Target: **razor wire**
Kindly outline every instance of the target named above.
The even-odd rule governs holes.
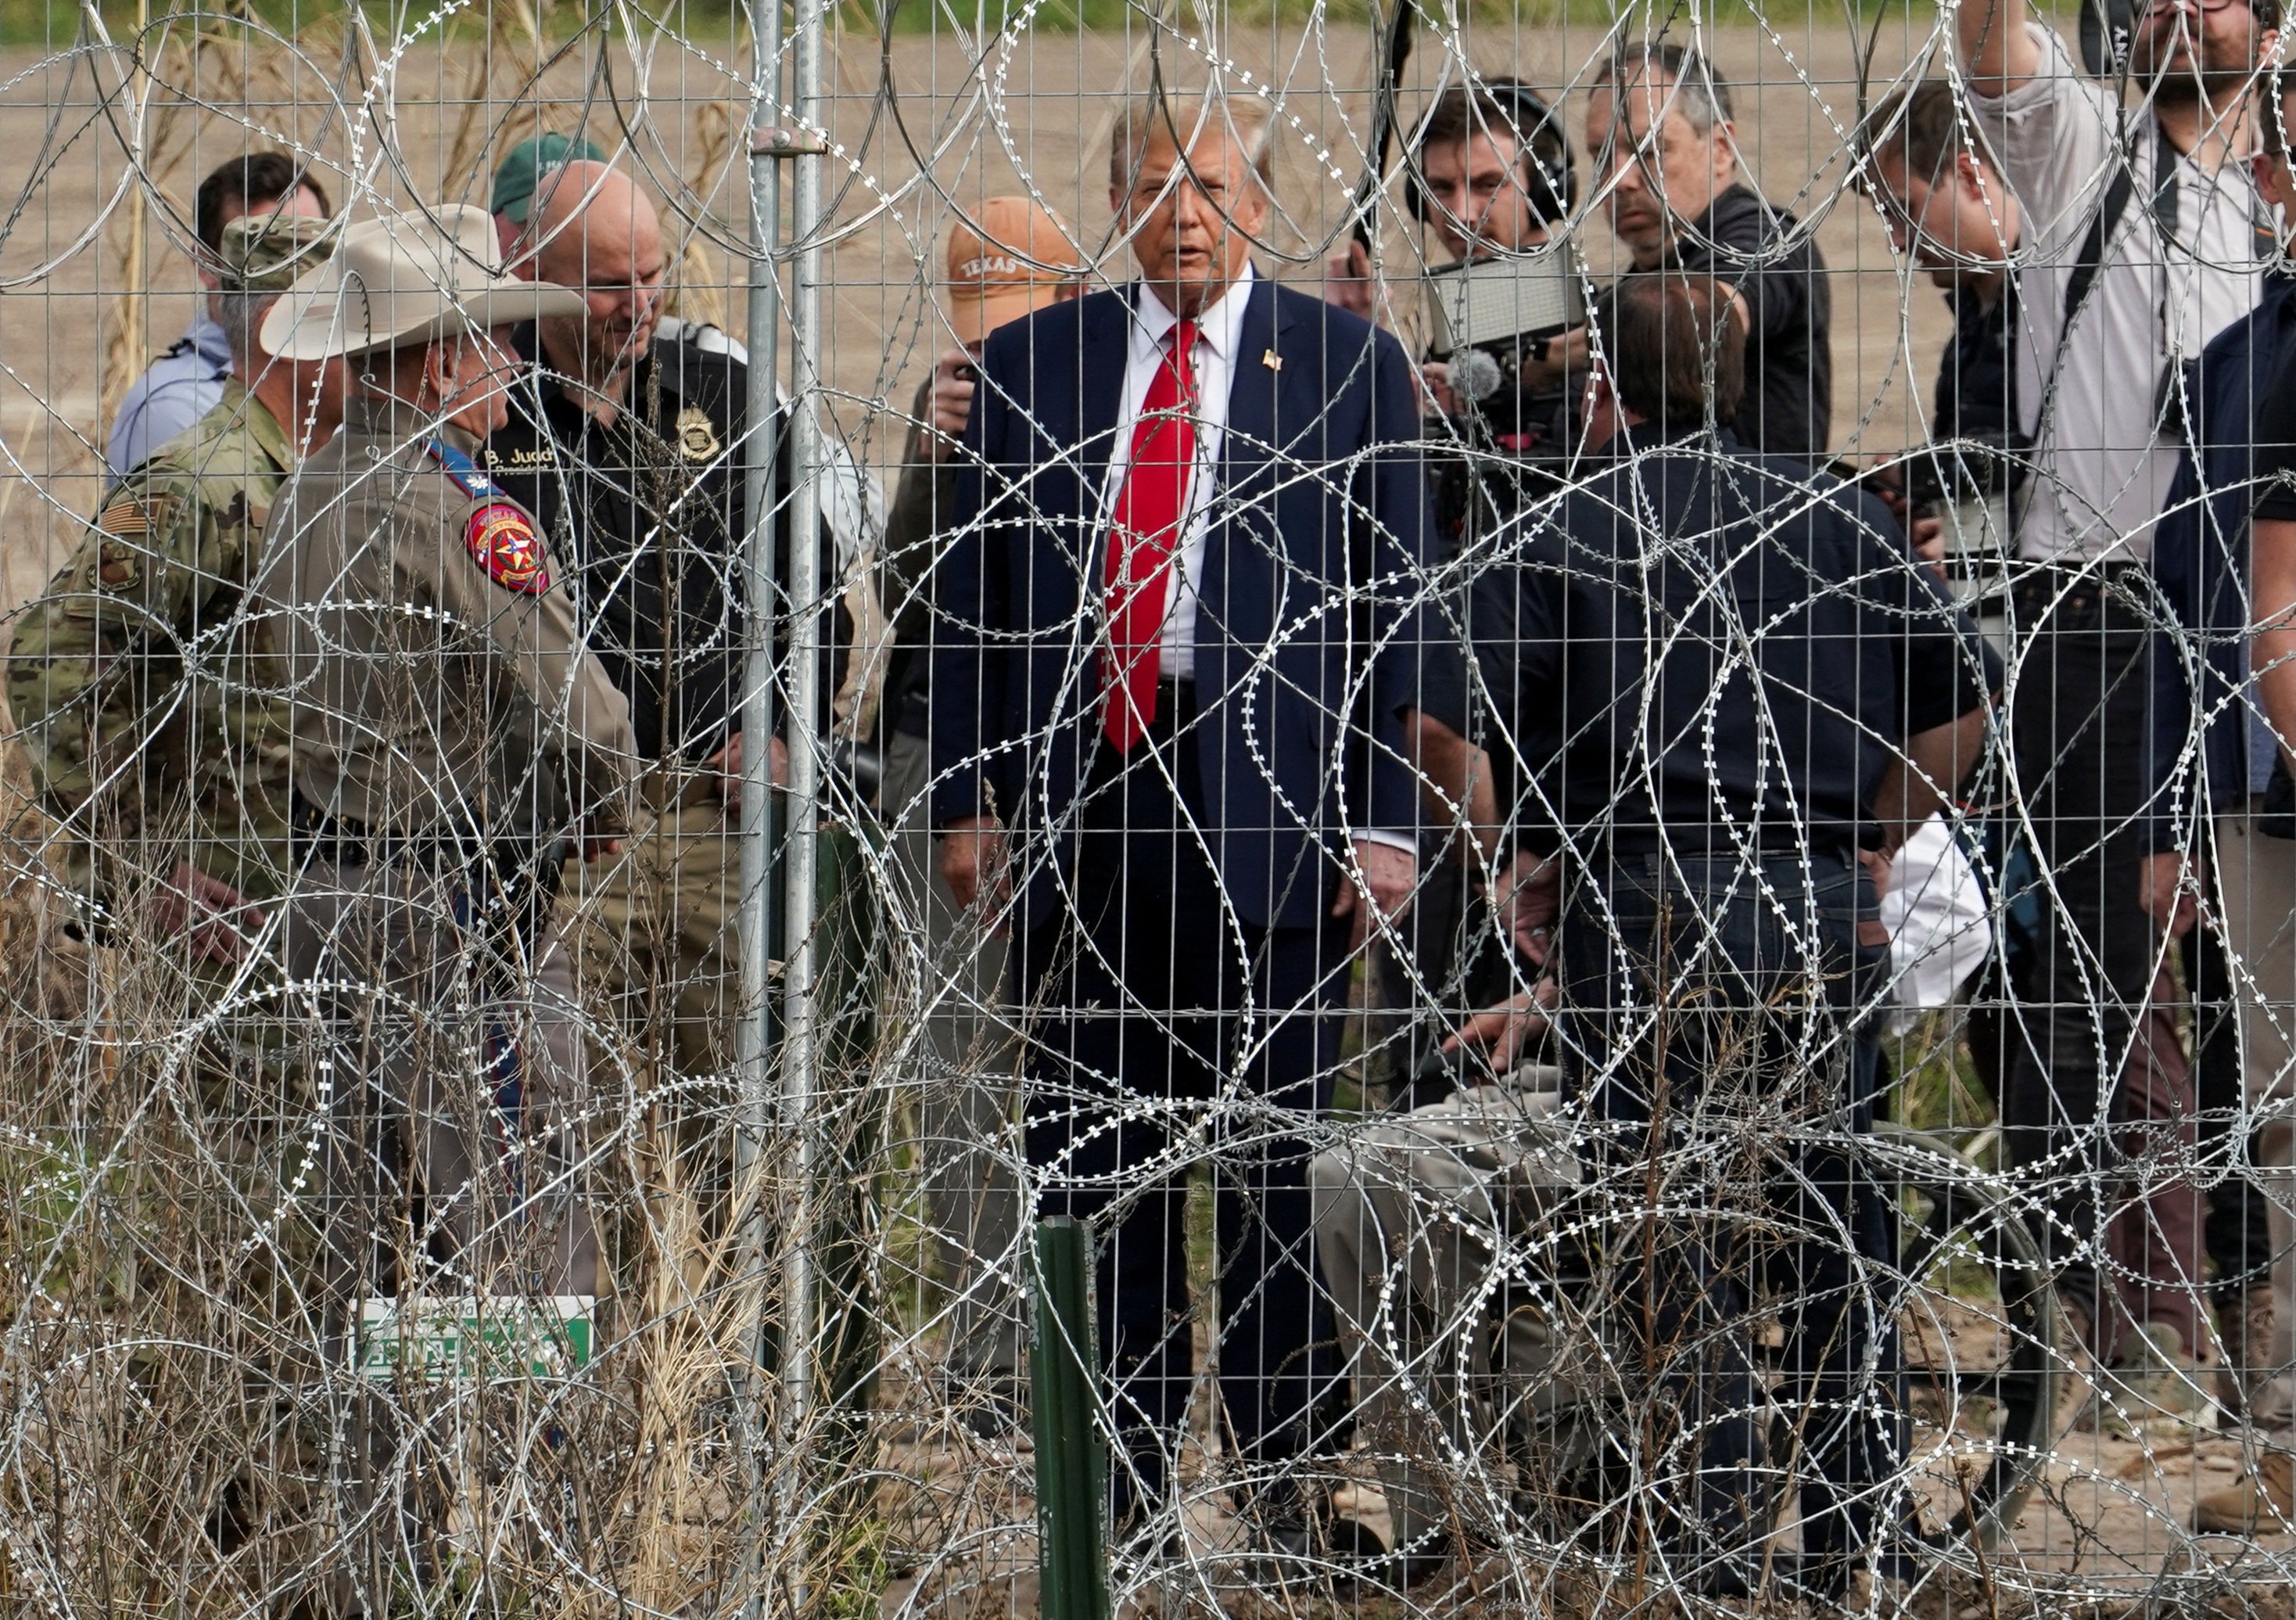
[[[53,729],[12,719],[0,967],[0,1583],[12,1613],[204,1615],[1024,1613],[1039,1589],[1031,1226],[1086,1211],[1096,1254],[1157,1273],[1162,1336],[1146,1369],[1117,1322],[1095,1427],[1113,1605],[1238,1613],[2276,1613],[2291,1528],[2195,1529],[2199,1500],[2279,1468],[2285,1488],[2290,1016],[2296,905],[2266,779],[2224,781],[2213,736],[2256,736],[2250,511],[2282,483],[2272,404],[2296,379],[2258,373],[2244,435],[2199,404],[2204,371],[2068,371],[2113,316],[2058,281],[2120,174],[2125,234],[2152,223],[2157,88],[2127,50],[2087,75],[2112,111],[2103,157],[2044,199],[1974,185],[1967,218],[2024,223],[1997,267],[1882,171],[1914,118],[1896,92],[1952,86],[1953,151],[2000,170],[1959,7],[5,6],[0,230],[9,694],[70,674],[135,722],[58,787]],[[214,903],[179,863],[261,841],[263,806],[184,785],[277,768],[304,818],[330,722],[308,670],[389,637],[363,702],[448,764],[375,802],[455,818],[482,799],[442,704],[495,624],[386,589],[291,600],[262,560],[290,555],[243,504],[194,558],[183,622],[138,625],[169,499],[106,467],[123,399],[180,322],[208,307],[195,187],[214,164],[256,149],[321,182],[341,252],[351,224],[489,211],[522,142],[581,136],[659,219],[660,319],[593,374],[536,333],[523,397],[471,475],[545,503],[541,535],[584,654],[651,695],[621,818],[577,826],[552,785],[576,740],[507,702],[466,735],[504,769],[533,890],[330,802],[280,832],[268,889]],[[1408,358],[1410,432],[1335,456],[1203,416],[1260,471],[1200,515],[1269,566],[1266,621],[1200,596],[1192,609],[1234,646],[1227,688],[1192,691],[1112,787],[1094,761],[1105,651],[1099,562],[1125,374],[1075,375],[1095,436],[1041,435],[1024,476],[941,412],[1016,387],[1024,352],[964,347],[953,245],[1003,258],[995,285],[1129,288],[1146,218],[1202,187],[1185,164],[1143,187],[1124,111],[1160,90],[1179,148],[1228,134],[1273,154],[1257,275],[1367,313]],[[1783,222],[1733,260],[1725,317],[1758,333],[1821,251],[1833,395],[1793,468],[1699,440],[1620,459],[1579,435],[1583,387],[1629,341],[1618,323],[1635,177],[1664,162],[1625,110],[1622,47],[1690,45],[1734,96],[1731,162]],[[1972,621],[1950,676],[1985,690],[1977,757],[1871,879],[1843,860],[1794,728],[1838,722],[1891,769],[1856,691],[1794,690],[1768,662],[1853,604],[1867,641]],[[1554,117],[1569,206],[1487,297],[1554,300],[1547,434],[1492,432],[1474,399],[1479,292],[1444,246],[1444,204],[1415,133],[1444,93],[1521,81]],[[2015,303],[2021,439],[1931,431],[1953,314],[1924,282],[1997,267]],[[2222,243],[2169,240],[2142,302],[2178,359],[2241,312],[2180,300],[2170,270],[2287,271],[2286,227],[2261,197]],[[1178,804],[1154,887],[1119,888],[1118,944],[1044,919],[1087,910],[1093,840],[1125,803]],[[1349,835],[1375,788],[1413,784],[1411,909],[1339,939],[1379,860]],[[1236,391],[1313,387],[1332,411],[1375,387],[1379,345],[1220,358]],[[954,783],[1004,823],[1004,889],[960,905],[942,877]],[[1462,765],[1374,715],[1396,670],[1453,669]],[[1019,680],[1040,708],[954,750],[942,681]],[[1628,604],[1640,627],[1602,644],[1507,636],[1525,602]],[[651,643],[613,615],[641,590],[718,603],[721,641]],[[1441,498],[1420,551],[1367,504],[1396,442]],[[2148,498],[2193,519],[2192,578],[2109,549]],[[1669,784],[1752,777],[1752,820],[1669,821]],[[1041,623],[977,588],[1056,546]],[[282,469],[297,548],[357,506]],[[2167,494],[2188,429],[2253,453]],[[2036,439],[2151,400],[2141,443]],[[377,453],[423,448],[454,411],[381,412]],[[1749,522],[1675,522],[1665,466]],[[1794,553],[1838,516],[1864,561],[1833,575]],[[1587,672],[1614,651],[1649,662],[1589,721]],[[301,716],[294,748],[236,756],[266,704]],[[1942,547],[1933,598],[1898,509],[1927,506]],[[2179,941],[2140,909],[2133,864],[2197,920]],[[1206,810],[1185,774],[1245,785],[1261,821]],[[2021,558],[2014,530],[2046,505],[2077,546]],[[578,231],[504,227],[510,249],[562,266]],[[1459,1057],[1451,1038],[1504,1008],[1504,1057]],[[2111,637],[2126,690],[2070,706]],[[680,733],[701,670],[734,670],[722,706]],[[1568,752],[1613,727],[1623,744],[1595,785]],[[1268,515],[1341,514],[1321,553]],[[1093,1020],[1120,1021],[1122,1062],[1078,1056]],[[1242,834],[1289,853],[1282,870],[1239,869]],[[604,301],[655,289],[620,268],[585,284]]]

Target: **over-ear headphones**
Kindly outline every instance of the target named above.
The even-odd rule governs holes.
[[[2090,74],[2103,79],[2117,79],[2126,66],[2137,20],[2138,8],[2135,0],[2083,0],[2079,24],[2079,40],[2084,64]]]
[[[1568,218],[1578,201],[1578,183],[1567,136],[1553,107],[1529,84],[1510,77],[1465,86],[1446,95],[1464,94],[1472,98],[1468,132],[1510,128],[1517,140],[1528,199],[1533,216],[1543,223],[1553,224]],[[1405,204],[1413,219],[1428,224],[1433,212],[1421,180],[1423,156],[1437,111],[1431,109],[1412,138],[1406,153],[1404,179]]]

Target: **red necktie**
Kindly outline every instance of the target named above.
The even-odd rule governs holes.
[[[1192,354],[1197,326],[1182,320],[1170,333],[1170,347],[1150,385],[1132,438],[1130,461],[1116,503],[1105,573],[1109,644],[1102,657],[1103,729],[1120,754],[1138,742],[1155,715],[1161,635],[1174,556],[1179,550],[1197,440]]]

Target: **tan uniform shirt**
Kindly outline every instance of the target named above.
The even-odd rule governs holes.
[[[355,399],[341,433],[311,458],[274,510],[258,594],[277,618],[275,635],[288,677],[299,793],[320,813],[381,835],[483,841],[545,837],[578,825],[591,836],[615,833],[627,826],[626,796],[637,760],[626,701],[582,645],[566,580],[526,514],[470,462],[479,444],[455,426],[425,423],[387,401]]]

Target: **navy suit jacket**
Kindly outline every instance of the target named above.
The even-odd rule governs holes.
[[[2250,532],[2251,510],[2273,476],[2280,451],[2262,440],[2260,405],[2296,349],[2296,278],[2270,273],[2255,311],[2227,326],[2185,368],[2189,435],[2152,543],[2152,571],[2175,619],[2155,629],[2152,648],[2152,722],[2149,765],[2155,793],[2146,828],[2151,848],[2185,846],[2192,834],[2170,812],[2223,811],[2251,792],[2250,720],[2259,703],[2251,668]],[[2177,779],[2196,765],[2205,768],[2204,781]],[[2194,729],[2200,730],[2198,760],[2187,758]]]
[[[1400,713],[1414,704],[1426,662],[1456,656],[1425,636],[1436,558],[1414,380],[1394,337],[1323,301],[1255,277],[1242,327],[1208,528],[1194,648],[1204,834],[1228,899],[1246,924],[1314,927],[1330,904],[1340,847],[1350,827],[1412,832],[1419,824],[1416,778],[1403,757]],[[1041,858],[1065,849],[1072,804],[1100,741],[1100,662],[1108,533],[1103,514],[1137,293],[1129,286],[1048,308],[993,333],[983,351],[941,565],[931,672],[935,824],[989,813],[1020,834],[1026,916],[1040,918],[1054,894]]]

